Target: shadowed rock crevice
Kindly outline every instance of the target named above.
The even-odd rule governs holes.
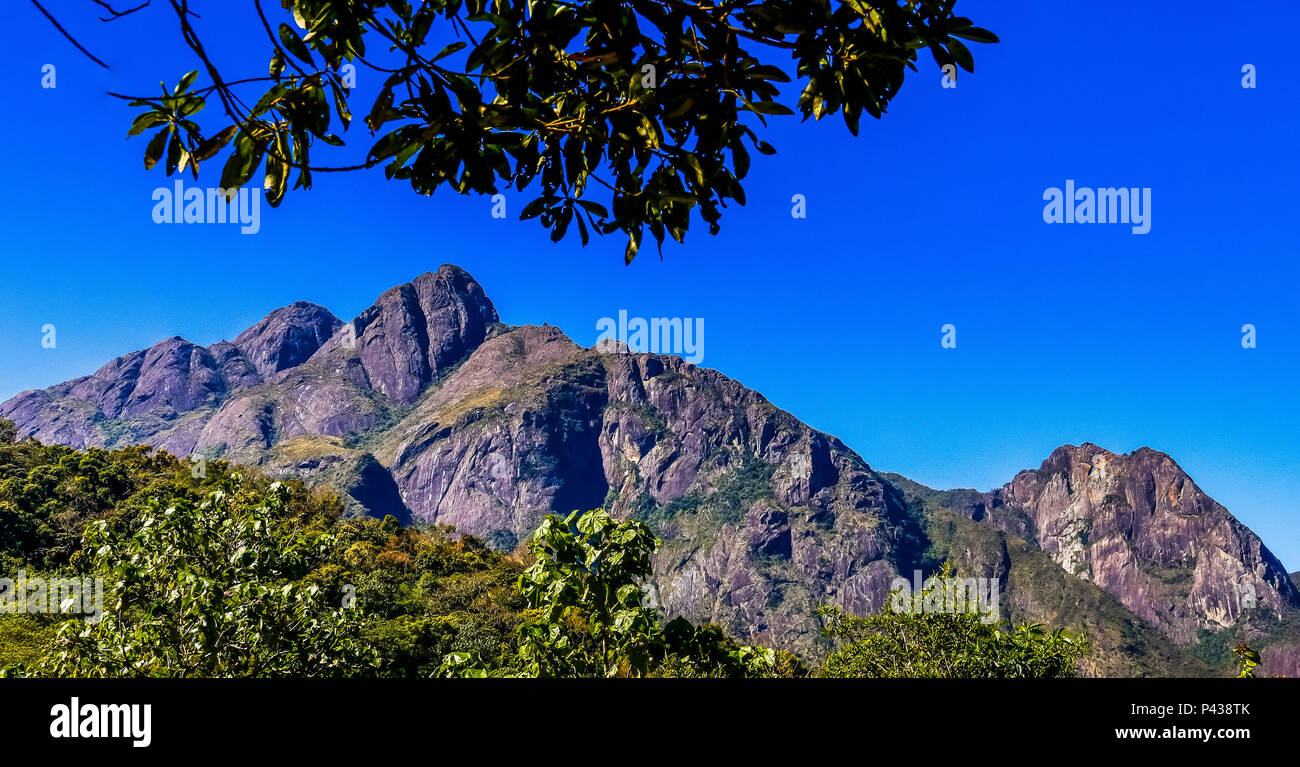
[[[588,365],[587,370],[575,372],[568,385],[548,392],[546,411],[549,415],[549,422],[546,426],[547,452],[555,458],[554,472],[558,483],[552,506],[557,511],[590,509],[602,506],[609,490],[603,469],[600,444],[602,415],[608,399],[603,366]]]
[[[366,455],[359,460],[357,468],[357,480],[344,490],[354,499],[372,516],[381,517],[391,515],[404,525],[412,521],[411,511],[404,503],[392,475],[372,456]]]

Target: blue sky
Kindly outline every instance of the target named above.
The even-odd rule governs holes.
[[[1300,343],[1295,189],[1300,93],[1290,52],[1300,12],[1294,2],[1257,2],[1232,7],[1200,0],[1177,3],[1178,13],[1112,0],[1041,2],[958,0],[958,11],[1002,36],[1000,46],[973,46],[977,71],[948,90],[927,58],[881,121],[866,120],[857,140],[836,119],[817,124],[777,118],[767,136],[780,154],[757,158],[746,182],[749,205],[729,208],[716,238],[700,227],[659,261],[651,247],[626,268],[619,238],[551,244],[536,223],[513,220],[525,199],[510,195],[511,219],[492,219],[489,200],[443,193],[424,199],[381,174],[317,175],[314,191],[292,193],[278,211],[263,207],[260,234],[242,237],[236,227],[153,224],[151,192],[171,181],[142,169],[143,139],[124,140],[132,111],[106,91],[147,92],[193,68],[165,5],[105,27],[86,3],[61,12],[70,29],[113,68],[106,72],[81,56],[26,3],[6,3],[0,16],[15,33],[1,77],[8,103],[0,128],[10,192],[0,209],[0,398],[91,372],[112,357],[176,334],[205,345],[234,335],[276,307],[304,298],[350,319],[386,288],[446,262],[462,265],[482,283],[506,322],[558,325],[580,344],[595,342],[597,319],[618,314],[705,318],[705,365],[726,372],[814,426],[839,436],[877,469],[897,471],[931,486],[991,488],[1040,463],[1057,444],[1091,441],[1121,453],[1146,445],[1172,454],[1204,489],[1257,531],[1290,569],[1300,569],[1300,412],[1295,403]],[[1151,187],[1152,230],[1139,237],[1120,225],[1046,225],[1042,192],[1068,180],[1087,187]],[[246,35],[248,12],[205,2],[198,28],[227,74],[262,74],[269,51]],[[378,85],[364,68],[358,74],[358,110]],[[1241,325],[1257,326],[1258,349],[1241,348]],[[957,349],[940,348],[940,326],[957,327]],[[40,328],[56,324],[58,348],[42,349]],[[790,217],[793,194],[807,196],[807,219]],[[40,87],[44,64],[56,65],[57,88]],[[1240,87],[1245,64],[1256,66],[1257,88]],[[358,123],[348,139],[369,145]],[[200,182],[216,185],[214,162]]]

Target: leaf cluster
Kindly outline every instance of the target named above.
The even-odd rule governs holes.
[[[594,233],[626,236],[625,260],[635,258],[647,230],[661,249],[666,237],[681,242],[696,219],[716,234],[727,203],[745,204],[751,153],[771,155],[776,149],[760,136],[770,117],[796,114],[818,120],[837,113],[855,136],[863,114],[880,118],[925,48],[936,62],[974,70],[973,56],[962,40],[992,44],[998,37],[954,12],[953,0],[431,0],[281,0],[293,22],[275,25],[257,5],[270,56],[265,75],[228,80],[210,59],[185,13],[179,23],[212,83],[196,89],[197,69],[157,97],[132,98],[131,105],[146,108],[132,123],[130,135],[157,128],[145,150],[145,168],[161,163],[168,175],[188,169],[198,178],[199,165],[230,145],[219,185],[231,195],[261,168],[269,204],[278,206],[290,187],[311,189],[312,173],[383,166],[387,178],[403,181],[424,196],[446,186],[458,194],[497,195],[508,188],[531,195],[518,217],[538,220],[556,242],[575,229],[584,246]],[[312,165],[314,145],[343,146],[353,119],[353,92],[344,65],[383,81],[361,119],[372,138],[363,164],[333,167]],[[220,100],[224,116],[217,131],[205,132],[193,119],[212,97]],[[267,86],[256,98],[242,94],[256,85]]]

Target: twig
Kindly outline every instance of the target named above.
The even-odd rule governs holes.
[[[136,6],[123,11],[117,11],[108,3],[103,0],[92,0],[98,5],[109,11],[110,17],[100,17],[100,21],[106,22],[110,22],[134,13],[150,5],[152,0],[147,0]]]
[[[37,0],[31,0],[33,4],[55,27],[68,40],[79,50],[86,56],[105,69],[111,69],[108,65],[92,54],[84,47],[67,31],[58,22]]]

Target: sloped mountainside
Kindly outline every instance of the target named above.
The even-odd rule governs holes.
[[[202,422],[189,414],[210,415],[219,405],[237,393],[262,384],[284,370],[305,363],[343,324],[328,310],[304,301],[277,310],[232,340],[202,348],[177,336],[164,340],[146,350],[132,352],[112,360],[93,374],[38,391],[23,392],[0,406],[0,413],[24,427],[25,433],[40,440],[79,448],[151,440],[181,456],[189,453]]]
[[[1193,641],[1200,630],[1230,627],[1250,608],[1280,613],[1300,597],[1285,568],[1254,533],[1203,492],[1169,455],[1145,448],[1120,456],[1089,443],[1057,448],[1038,469],[1023,471],[1003,487],[988,493],[972,494],[949,506],[976,520],[984,520],[1003,531],[1034,542],[1064,569],[1116,595],[1128,609],[1181,643]]]
[[[1263,650],[1262,674],[1300,676],[1300,616],[1294,579],[1279,582],[1280,564],[1253,533],[1201,492],[1167,455],[1146,449],[1119,456],[1090,444],[1058,448],[1040,469],[1026,471],[1002,488],[984,494],[971,490],[936,491],[895,474],[885,476],[906,495],[924,521],[933,557],[954,562],[962,574],[998,579],[1003,585],[1005,618],[1086,629],[1097,651],[1086,662],[1097,675],[1214,675],[1231,665],[1230,647],[1243,641]],[[1150,492],[1121,496],[1122,488],[1172,488],[1181,488],[1185,506],[1166,493],[1164,505]]]
[[[1007,608],[1018,617],[1089,629],[1099,641],[1094,674],[1215,673],[1225,658],[1195,651],[1206,635],[1224,635],[1260,620],[1256,636],[1273,637],[1300,603],[1295,584],[1258,538],[1198,488],[1168,455],[1145,449],[1123,457],[1090,445],[1061,447],[1042,465],[992,492],[930,490],[896,475],[881,475],[836,438],[812,429],[732,379],[674,357],[582,348],[552,326],[505,327],[479,284],[459,267],[445,266],[384,292],[372,306],[346,324],[321,307],[301,302],[278,310],[234,339],[203,348],[177,337],[113,360],[93,375],[17,396],[0,406],[0,416],[16,422],[22,434],[77,447],[146,443],[179,455],[230,460],[338,486],[357,513],[392,514],[404,521],[450,524],[499,548],[514,548],[549,513],[605,506],[616,516],[646,520],[663,540],[650,593],[667,612],[718,623],[737,635],[806,652],[822,649],[811,611],[826,602],[860,613],[880,608],[894,578],[952,559],[970,576],[996,577],[1008,591]]]

